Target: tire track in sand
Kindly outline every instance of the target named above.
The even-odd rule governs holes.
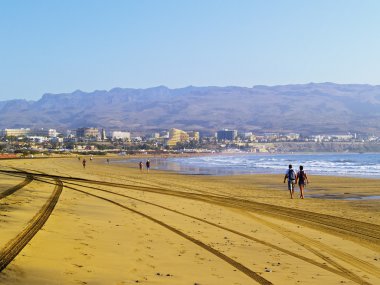
[[[372,275],[380,279],[380,269],[373,265],[348,253],[343,252],[304,235],[300,233],[290,230],[287,228],[265,220],[250,212],[249,215],[262,224],[269,227],[303,247],[321,258],[327,262],[341,271],[346,278],[350,279],[355,282],[361,284],[371,284],[352,272],[351,270],[344,267],[340,264],[333,260],[328,256],[322,253],[324,252],[359,269]]]
[[[373,250],[380,251],[380,226],[378,225],[349,219],[345,218],[302,210],[273,205],[240,199],[232,197],[224,197],[213,195],[175,191],[168,189],[129,185],[99,181],[89,181],[85,179],[68,178],[70,179],[62,178],[68,180],[80,182],[128,189],[129,190],[143,191],[165,195],[174,196],[206,202],[232,208],[243,209],[254,212],[289,221],[304,225],[313,228],[338,236],[346,238],[359,243]]]
[[[156,188],[107,182],[71,177],[61,177],[66,180],[82,182],[125,189],[143,191],[196,200],[232,208],[243,209],[255,213],[255,212],[277,218],[283,219],[289,221],[289,218],[296,219],[295,224],[301,224],[327,232],[339,236],[343,236],[356,242],[360,241],[360,244],[368,235],[372,238],[370,241],[371,249],[380,247],[372,240],[379,240],[379,236],[378,232],[380,227],[378,225],[361,222],[333,216],[321,214],[300,210],[290,209],[283,207],[249,201],[233,198],[227,200],[223,197],[212,195],[201,195],[197,193],[191,193],[160,188]],[[354,233],[359,234],[359,239],[350,237],[350,230],[353,226],[356,228],[360,228],[363,233],[361,236],[355,228]],[[341,221],[341,225],[346,233],[342,234],[341,229],[336,230],[330,223],[331,219],[336,223]],[[320,257],[329,262],[329,257],[324,256],[319,253]],[[352,263],[356,263],[346,256],[345,259]],[[302,219],[302,213],[306,213],[306,219]],[[41,176],[48,177],[53,177],[55,176],[41,174]],[[332,266],[342,269],[337,263]],[[309,247],[309,250],[315,253],[318,252]],[[328,221],[323,222],[324,218]],[[280,212],[276,211],[280,208]],[[330,264],[334,263],[330,260]],[[363,264],[358,266],[363,266]]]
[[[325,214],[310,212],[310,211],[295,209],[274,205],[240,199],[233,197],[223,197],[212,195],[170,190],[170,189],[132,185],[92,180],[75,177],[71,177],[43,174],[33,174],[34,176],[56,178],[68,181],[73,181],[122,188],[138,191],[143,191],[165,195],[174,196],[206,202],[232,208],[243,209],[254,212],[293,222],[313,228],[338,236],[346,238],[365,246],[373,250],[380,251],[380,226],[378,225]],[[20,172],[26,174],[31,174],[27,172]]]
[[[179,191],[162,188],[151,187],[131,185],[87,179],[75,177],[70,177],[42,174],[34,174],[34,176],[56,178],[68,181],[72,181],[129,189],[127,190],[143,191],[160,194],[179,197],[196,200],[219,205],[232,208],[243,209],[254,212],[293,222],[323,231],[331,234],[349,239],[374,250],[380,251],[380,226],[378,225],[325,214],[310,212],[310,211],[295,209],[274,205],[240,199],[232,197],[223,197],[219,196]],[[27,171],[22,173],[29,174]]]
[[[245,201],[238,199],[232,199],[229,203],[240,209],[245,209],[254,213],[257,213],[297,224],[302,225],[329,233],[355,242],[372,250],[380,251],[380,226],[378,225],[340,217],[324,214],[316,213],[304,210],[295,209],[255,202]],[[214,200],[221,200],[217,198]]]
[[[269,243],[237,231],[231,229],[182,212],[178,211],[150,202],[112,191],[100,188],[66,181],[65,184],[67,184],[95,190],[118,196],[123,197],[158,207],[165,210],[173,212],[210,225],[238,235],[264,245],[275,249],[319,267],[332,273],[336,274],[359,284],[370,284],[351,271],[322,253],[321,251],[326,252],[341,260],[370,274],[378,277],[379,275],[378,269],[372,265],[351,255],[332,248],[317,241],[315,241],[303,235],[291,231],[286,228],[282,227],[259,218],[251,213],[247,213],[251,216],[253,216],[260,222],[269,227],[279,232],[311,252],[336,268],[336,269],[330,267],[324,264],[303,256],[294,253],[290,251]],[[93,194],[66,185],[65,187],[74,190],[91,195]],[[52,183],[38,177],[36,180],[47,183]],[[101,197],[104,200],[110,200],[106,198]],[[100,196],[94,195],[99,198]]]
[[[167,224],[148,215],[134,209],[128,207],[110,199],[106,198],[72,187],[65,185],[64,187],[102,200],[106,201],[124,209],[128,210],[149,220],[163,227],[197,245],[207,251],[213,254],[219,258],[223,260],[258,283],[264,285],[270,285],[274,283],[272,283],[255,272],[238,262],[229,257],[217,250],[190,236],[175,228]]]
[[[56,185],[52,194],[48,200],[44,205],[38,212],[29,222],[27,226],[13,239],[6,244],[4,248],[0,250],[0,272],[6,268],[28,243],[36,234],[43,226],[48,219],[52,212],[59,198],[63,188],[63,184],[60,180],[56,179]]]
[[[10,195],[11,195],[17,191],[21,189],[33,181],[33,177],[30,175],[26,175],[25,180],[22,182],[0,193],[0,200]]]
[[[362,284],[369,284],[356,275],[352,275],[350,270],[345,268],[342,266],[333,262],[330,258],[322,254],[318,251],[312,248],[308,247],[302,243],[296,243],[300,244],[315,254],[319,257],[328,262],[338,269],[338,270],[330,267],[324,264],[298,254],[291,251],[270,243],[240,232],[214,223],[194,216],[153,203],[126,195],[115,192],[108,190],[90,186],[87,186],[75,183],[69,182],[64,183],[77,186],[96,190],[115,195],[123,197],[140,202],[155,206],[168,211],[187,217],[204,223],[218,228],[237,235],[274,249],[294,257],[335,274],[351,280],[357,283]],[[349,257],[353,257],[350,254]]]

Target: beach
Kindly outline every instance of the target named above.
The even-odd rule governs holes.
[[[13,247],[26,243],[0,274],[0,284],[258,284],[380,284],[380,200],[364,198],[380,195],[380,179],[322,176],[311,176],[304,200],[298,198],[298,187],[295,199],[291,200],[282,174],[261,174],[224,176],[186,175],[173,172],[153,170],[140,172],[137,164],[112,163],[116,158],[111,157],[111,164],[106,164],[106,157],[87,158],[86,169],[76,157],[60,158],[2,160],[0,176],[0,265],[11,257]],[[359,200],[349,200],[356,197],[365,197]]]

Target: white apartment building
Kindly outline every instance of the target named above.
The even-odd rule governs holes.
[[[112,133],[111,131],[111,136],[113,140],[117,140],[120,139],[125,140],[129,140],[131,139],[130,132],[118,131],[113,131]]]
[[[19,137],[28,135],[31,131],[30,128],[21,128],[19,129],[4,129],[3,134],[3,135],[8,137],[12,136],[15,137]]]

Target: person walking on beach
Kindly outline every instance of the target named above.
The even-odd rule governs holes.
[[[303,169],[303,168],[302,164],[299,168],[299,170],[296,177],[296,184],[300,185],[299,186],[300,192],[300,198],[303,199],[304,199],[304,188],[306,184],[306,182],[309,183],[308,177],[307,176]]]
[[[149,158],[146,162],[147,173],[148,172],[149,172],[150,167],[150,163]]]
[[[143,162],[141,161],[139,163],[139,167],[141,173],[143,170]]]
[[[290,163],[288,170],[287,170],[284,178],[284,182],[285,184],[287,178],[288,180],[288,190],[290,191],[290,195],[291,199],[293,199],[294,189],[296,181],[296,174],[292,167],[292,166]]]
[[[86,166],[86,160],[84,157],[82,163],[84,169]]]

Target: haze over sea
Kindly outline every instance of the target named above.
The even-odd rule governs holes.
[[[160,159],[153,160],[152,167],[156,169],[169,170],[187,174],[208,175],[226,175],[249,174],[256,174],[260,173],[267,174],[283,174],[291,163],[295,169],[298,169],[299,165],[303,165],[307,173],[311,175],[345,176],[354,177],[369,177],[376,178],[380,177],[380,154],[325,153],[323,154],[235,154],[217,155]]]

